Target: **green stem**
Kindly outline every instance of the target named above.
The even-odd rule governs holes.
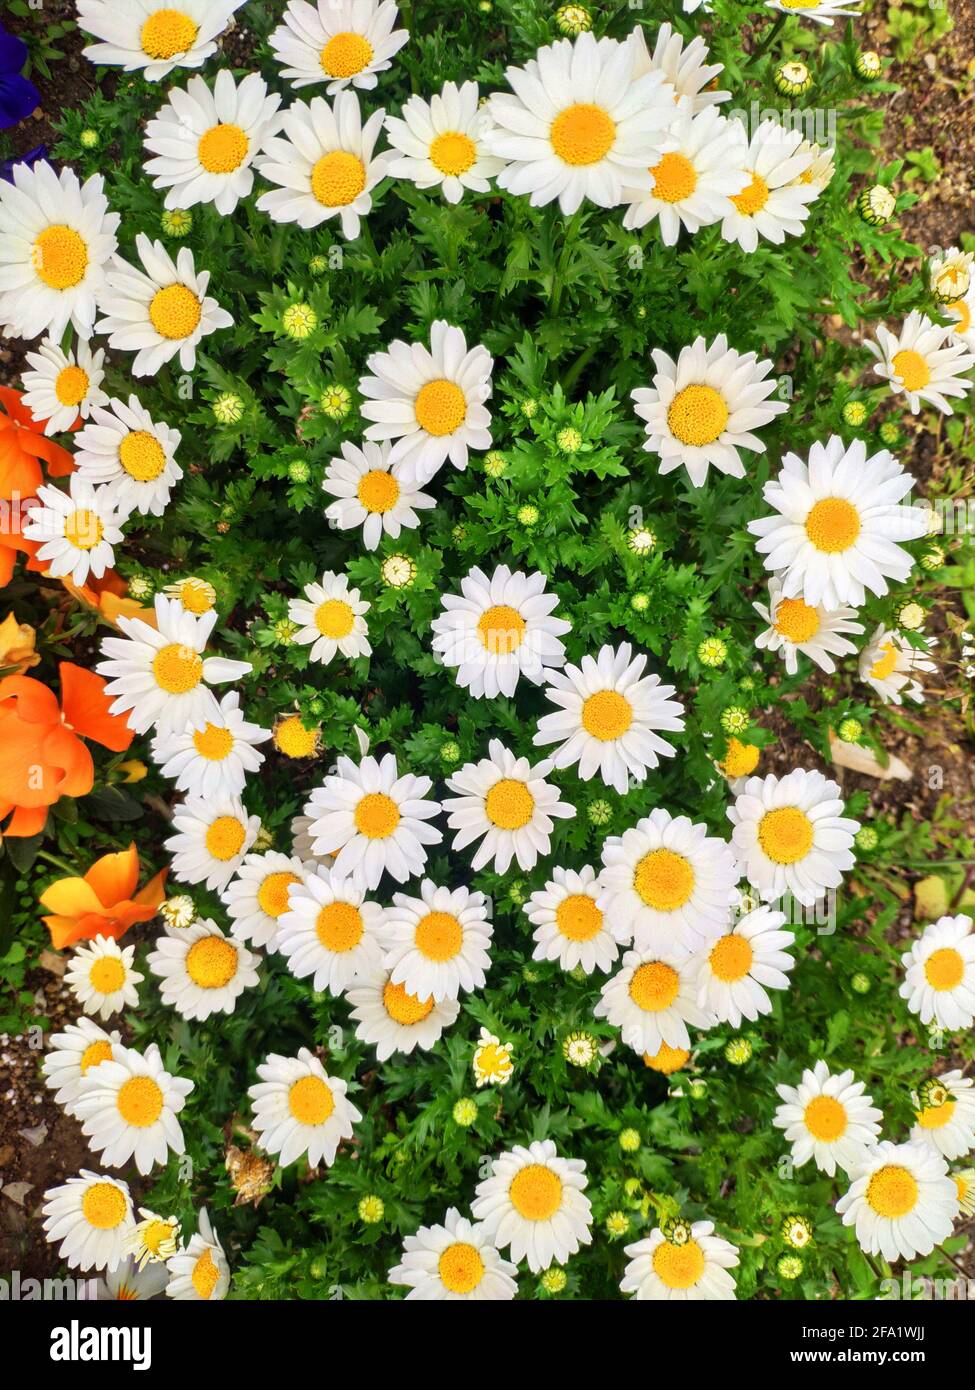
[[[78,877],[76,869],[60,858],[43,849],[37,852],[37,858],[44,860],[63,870],[71,877]]]
[[[749,63],[753,63],[763,57],[783,27],[787,17],[784,13],[780,12],[770,26],[752,54]]]

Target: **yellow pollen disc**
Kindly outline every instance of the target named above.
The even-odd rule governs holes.
[[[277,749],[289,757],[298,759],[310,757],[317,751],[319,740],[319,729],[306,729],[298,716],[290,716],[278,723],[274,730],[273,741]]]
[[[142,1243],[149,1252],[158,1256],[163,1244],[172,1238],[173,1232],[173,1227],[171,1223],[163,1220],[153,1220],[141,1232]]]
[[[452,434],[466,421],[467,405],[465,394],[455,382],[440,378],[424,384],[418,392],[414,402],[414,413],[421,428],[434,437],[442,437]]]
[[[676,1245],[666,1241],[655,1247],[652,1258],[652,1265],[655,1273],[668,1288],[681,1290],[693,1287],[699,1280],[704,1272],[705,1262],[703,1251],[697,1241],[692,1239],[681,1245]]]
[[[899,377],[907,391],[918,391],[928,385],[931,379],[930,369],[923,356],[914,350],[904,349],[894,355],[891,364],[895,375]]]
[[[711,949],[709,956],[710,969],[716,978],[726,983],[735,982],[747,976],[752,965],[754,957],[753,949],[747,939],[740,935],[730,933],[720,938]]]
[[[246,838],[246,827],[237,817],[223,816],[215,819],[207,829],[205,842],[208,853],[214,858],[222,862],[228,862],[241,852]]]
[[[219,1279],[219,1271],[209,1249],[205,1249],[195,1263],[191,1277],[194,1288],[201,1299],[209,1300]]]
[[[463,932],[460,922],[453,914],[435,911],[429,913],[417,924],[414,938],[416,947],[424,957],[435,962],[444,962],[456,956],[461,949],[463,941]]]
[[[37,237],[34,243],[32,261],[35,270],[42,281],[52,289],[63,290],[77,286],[85,276],[88,264],[88,247],[83,237],[72,228],[62,224],[47,226]]]
[[[432,996],[424,1000],[414,994],[409,993],[402,984],[386,983],[383,992],[383,1002],[388,1016],[401,1026],[413,1026],[426,1019],[433,1010],[434,1002]]]
[[[400,487],[395,477],[387,471],[376,469],[365,473],[360,479],[357,490],[357,496],[360,503],[367,512],[384,514],[395,506],[400,496]]]
[[[341,902],[335,902],[321,907],[316,920],[316,934],[320,944],[329,952],[343,954],[355,948],[361,940],[364,930],[363,918],[359,909],[352,904]]]
[[[203,730],[194,732],[192,738],[194,747],[199,755],[205,759],[212,761],[223,761],[232,751],[234,744],[234,739],[231,731],[223,727],[208,723]]]
[[[429,150],[429,159],[441,173],[447,176],[459,176],[471,168],[476,161],[477,151],[475,144],[466,134],[450,131],[439,135],[432,141]]]
[[[630,997],[638,1007],[647,1012],[657,1012],[669,1008],[676,998],[680,987],[680,980],[677,970],[661,961],[652,961],[643,964],[636,969],[631,980],[629,988]]]
[[[649,907],[662,912],[673,911],[683,906],[691,897],[695,884],[695,875],[691,863],[682,855],[667,849],[661,848],[646,854],[637,864],[634,875],[634,889],[643,902]]]
[[[288,1101],[290,1113],[300,1124],[314,1126],[324,1124],[335,1110],[334,1098],[330,1088],[320,1077],[309,1075],[299,1079],[289,1088]]]
[[[191,648],[181,644],[173,643],[161,648],[153,660],[152,669],[158,686],[169,694],[184,694],[196,688],[203,676],[203,661],[201,656]]]
[[[202,310],[201,302],[195,293],[183,284],[174,284],[156,291],[149,305],[149,317],[152,324],[161,337],[171,340],[188,338],[196,329],[200,322]]]
[[[117,1094],[116,1101],[119,1114],[126,1123],[137,1128],[146,1128],[156,1123],[162,1113],[163,1105],[163,1093],[157,1082],[149,1076],[133,1076],[123,1083]]]
[[[730,737],[724,760],[720,765],[726,776],[730,778],[736,778],[749,775],[755,770],[760,760],[761,751],[757,745],[745,743],[735,737]]]
[[[774,629],[782,636],[796,646],[811,640],[819,630],[820,622],[817,609],[797,597],[780,600],[774,615]]]
[[[860,533],[861,527],[860,515],[855,506],[843,498],[832,497],[819,500],[813,506],[806,517],[805,528],[808,539],[817,550],[830,554],[844,552],[854,545]]]
[[[960,953],[954,948],[946,947],[934,951],[924,963],[924,971],[927,982],[937,992],[955,989],[962,981],[965,973],[965,962]]]
[[[690,1052],[682,1048],[673,1048],[664,1043],[655,1055],[643,1054],[643,1060],[647,1067],[665,1075],[669,1075],[683,1068],[690,1058]]]
[[[555,154],[564,162],[573,166],[587,166],[599,162],[609,153],[616,136],[616,123],[601,106],[581,102],[567,108],[557,115],[551,124],[549,138]]]
[[[68,516],[64,523],[64,537],[72,546],[84,551],[90,551],[101,542],[104,532],[103,524],[95,512],[88,509],[79,509]]]
[[[110,1042],[103,1040],[97,1040],[84,1049],[79,1065],[82,1076],[86,1074],[90,1068],[97,1065],[101,1062],[112,1058],[112,1046]]]
[[[893,643],[884,643],[880,649],[882,654],[870,669],[870,675],[873,679],[884,680],[892,674],[896,667],[898,653]]]
[[[168,60],[191,49],[197,38],[198,26],[189,16],[179,10],[171,8],[162,8],[153,12],[146,20],[140,32],[140,43],[145,54],[155,60]]]
[[[723,396],[712,387],[698,384],[689,386],[675,395],[668,409],[667,420],[671,432],[678,441],[688,446],[703,447],[716,441],[725,429],[729,418],[729,411]]]
[[[848,1123],[847,1113],[844,1106],[832,1096],[821,1095],[814,1098],[806,1105],[804,1113],[804,1125],[815,1140],[825,1143],[835,1142],[845,1133]]]
[[[505,778],[498,781],[488,792],[485,799],[485,812],[489,821],[498,828],[510,831],[520,829],[529,823],[533,817],[535,806],[534,799],[526,784],[518,780]]]
[[[179,583],[179,601],[186,610],[196,616],[200,616],[208,612],[213,608],[216,595],[212,585],[205,581],[192,577]]]
[[[275,920],[289,909],[289,889],[302,880],[296,875],[288,871],[280,871],[269,874],[262,882],[257,893],[257,904],[265,914]]]
[[[917,1120],[921,1127],[927,1130],[938,1130],[949,1124],[955,1112],[956,1104],[955,1100],[949,1100],[939,1106],[927,1107],[917,1113]]]
[[[113,994],[124,987],[126,972],[122,961],[114,956],[100,956],[94,962],[89,973],[89,981],[92,987],[99,993],[106,995]]]
[[[56,397],[62,406],[71,407],[79,405],[83,400],[89,389],[89,376],[80,366],[70,365],[62,369],[56,378],[54,388]]]
[[[329,77],[335,79],[350,78],[360,73],[373,61],[374,53],[373,47],[365,37],[355,32],[343,31],[331,37],[321,51],[320,62],[323,72]]]
[[[350,205],[362,193],[366,185],[366,168],[361,159],[346,151],[336,150],[319,157],[311,171],[311,192],[320,204],[327,207],[340,207]]]
[[[783,807],[768,812],[762,817],[758,827],[758,839],[761,847],[769,859],[778,864],[792,864],[804,858],[812,848],[814,835],[812,821],[797,807]]]
[[[496,605],[486,609],[478,621],[477,632],[482,645],[491,655],[502,656],[511,654],[520,647],[526,633],[526,622],[517,610],[507,605]]]
[[[617,691],[605,690],[596,693],[586,699],[583,705],[581,717],[583,727],[592,737],[603,743],[621,738],[630,728],[633,718],[633,708],[629,700]]]
[[[245,133],[238,125],[231,123],[221,123],[212,127],[203,134],[198,143],[198,159],[204,170],[211,174],[226,174],[237,170],[246,159],[249,149],[249,140]]]
[[[109,1230],[117,1228],[125,1218],[128,1208],[124,1193],[112,1183],[100,1182],[91,1185],[85,1192],[82,1199],[82,1213],[89,1225],[98,1230]]]
[[[127,474],[137,482],[152,482],[162,474],[166,466],[165,452],[156,438],[148,431],[131,431],[121,442],[119,449],[119,461]]]
[[[770,196],[770,191],[767,183],[761,175],[752,172],[751,182],[741,193],[731,196],[731,200],[740,214],[744,216],[752,216],[764,208]]]
[[[577,941],[590,941],[601,931],[603,923],[603,914],[593,899],[585,894],[574,894],[563,899],[556,909],[556,925],[560,934],[568,940]]]
[[[359,833],[370,839],[384,839],[393,834],[400,822],[401,814],[396,802],[385,793],[370,793],[363,796],[357,804],[354,813],[355,824]]]
[[[889,1164],[876,1171],[869,1181],[866,1193],[867,1202],[876,1214],[889,1220],[894,1220],[909,1214],[917,1204],[919,1193],[917,1181],[908,1169],[899,1165]]]
[[[697,185],[697,173],[691,160],[679,152],[671,152],[664,155],[660,162],[650,169],[654,182],[652,193],[655,198],[671,204],[683,201],[692,195]]]
[[[549,1220],[559,1209],[562,1203],[563,1191],[562,1181],[552,1170],[541,1164],[529,1164],[516,1174],[509,1188],[509,1197],[517,1212],[525,1219],[531,1221]]]
[[[186,969],[191,980],[201,989],[212,989],[225,987],[234,977],[238,967],[238,951],[231,942],[216,936],[207,936],[193,943],[186,954]]]
[[[441,1282],[448,1291],[458,1294],[469,1294],[481,1283],[485,1267],[481,1256],[476,1247],[468,1243],[458,1242],[447,1247],[440,1256],[438,1264],[438,1271]]]
[[[315,625],[323,636],[337,641],[349,635],[353,631],[355,615],[349,603],[336,599],[327,599],[316,608],[314,617]]]

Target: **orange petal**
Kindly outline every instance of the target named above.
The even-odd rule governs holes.
[[[94,891],[100,904],[106,908],[112,908],[131,899],[139,879],[139,858],[134,841],[127,850],[108,854],[97,860],[85,874],[84,880]],[[65,911],[55,907],[54,911]]]
[[[43,920],[50,933],[52,946],[59,950],[81,939],[79,923],[74,917],[44,916]]]
[[[47,818],[47,806],[35,808],[17,807],[11,819],[3,832],[5,836],[15,838],[29,838],[41,832],[44,828]]]
[[[56,698],[49,688],[36,679],[20,675],[13,675],[0,679],[0,703],[6,701],[15,702],[16,717],[25,723],[53,726],[61,723],[61,715]]]
[[[105,680],[93,672],[69,662],[61,662],[60,666],[61,682],[61,705],[65,719],[78,734],[92,739],[115,752],[127,751],[135,735],[124,718],[109,713],[111,701],[104,694]]]
[[[40,904],[58,916],[76,918],[88,913],[102,913],[107,905],[100,899],[96,891],[85,879],[78,877],[66,877],[50,885],[40,896]]]
[[[80,797],[91,791],[94,781],[94,764],[91,754],[81,739],[63,724],[48,732],[43,747],[44,761],[62,772],[62,777],[57,781],[56,788],[58,796]]]
[[[135,902],[150,907],[155,911],[165,897],[165,883],[170,869],[165,868],[157,874],[136,894]]]

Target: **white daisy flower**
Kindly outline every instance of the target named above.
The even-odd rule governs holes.
[[[746,475],[739,449],[762,453],[766,445],[753,433],[789,408],[786,402],[768,400],[777,387],[773,361],[731,349],[722,333],[709,346],[702,336],[681,351],[676,362],[658,348],[652,353],[657,370],[651,387],[632,391],[636,414],[645,421],[645,451],[659,455],[662,476],[684,466],[694,487],[704,485],[710,465],[722,473],[739,479]]]
[[[686,955],[726,932],[739,873],[732,849],[722,840],[709,835],[705,823],[694,824],[685,816],[672,817],[665,809],[657,807],[620,836],[608,836],[602,847],[603,870],[600,876],[599,905],[621,933],[631,936],[637,949],[650,949]]]
[[[251,194],[254,180],[253,163],[267,139],[278,132],[283,118],[278,112],[281,96],[270,92],[259,74],[251,72],[237,84],[230,69],[220,69],[211,88],[200,76],[191,77],[185,89],[171,88],[167,101],[146,125],[145,146],[152,157],[143,165],[155,188],[167,190],[163,205],[168,209],[189,209],[201,203],[211,203],[220,215],[232,214],[240,200]]]
[[[807,463],[789,452],[776,479],[765,484],[762,495],[775,514],[751,521],[748,526],[767,570],[780,574],[784,597],[802,596],[807,603],[835,609],[847,604],[857,607],[864,603],[867,590],[880,596],[888,592],[888,578],[902,583],[910,573],[914,561],[902,545],[928,533],[930,511],[901,503],[916,482],[886,449],[868,457],[864,441],[856,440],[847,447],[837,435],[812,445]]]
[[[154,1264],[140,1269],[131,1257],[126,1257],[117,1268],[98,1278],[95,1297],[99,1301],[147,1301],[155,1299],[164,1292],[168,1279],[168,1272],[164,1264]]]
[[[95,487],[78,472],[69,477],[67,491],[48,485],[41,485],[37,491],[37,504],[31,507],[28,520],[22,529],[25,539],[40,542],[35,558],[46,563],[47,572],[56,577],[69,577],[75,585],[82,586],[89,576],[97,580],[113,567],[115,558],[114,547],[125,539],[121,528],[129,515],[107,487]]]
[[[860,17],[859,0],[766,0],[767,6],[784,14],[811,19],[823,25],[831,26],[838,17]],[[844,8],[850,5],[854,8]]]
[[[971,1028],[975,1017],[975,937],[972,918],[966,915],[942,917],[925,928],[921,936],[901,958],[906,974],[898,994],[908,1002],[908,1008],[927,1025],[933,1024],[953,1032]]]
[[[120,214],[109,212],[102,175],[94,175],[81,185],[74,171],[64,168],[58,176],[45,160],[32,165],[20,161],[12,166],[11,181],[0,181],[0,324],[7,334],[32,340],[45,333],[52,342],[60,342],[69,321],[84,341],[94,332],[96,305],[105,289],[107,264],[116,250]]]
[[[489,576],[476,566],[461,582],[461,595],[444,594],[440,614],[433,620],[431,646],[446,667],[455,668],[457,684],[468,689],[475,698],[493,698],[501,694],[511,698],[522,675],[539,685],[553,668],[565,664],[565,647],[560,638],[571,630],[571,622],[551,615],[560,602],[556,594],[546,591],[546,577],[538,570],[527,574],[501,565]]]
[[[35,352],[26,352],[25,358],[31,369],[22,373],[23,394],[22,404],[30,410],[35,421],[45,422],[44,435],[50,436],[70,429],[79,419],[87,419],[94,408],[105,404],[110,397],[100,388],[104,377],[104,349],[93,353],[88,342],[79,340],[73,349],[64,352],[58,342],[45,338]]]
[[[110,1167],[121,1168],[132,1158],[140,1174],[148,1174],[156,1164],[166,1164],[170,1152],[182,1154],[185,1149],[182,1131],[177,1118],[194,1083],[190,1080],[171,1075],[164,1068],[157,1045],[150,1044],[143,1055],[132,1049],[116,1045],[112,1058],[94,1068],[82,1079],[74,1110],[91,1149]]]
[[[282,916],[289,911],[289,893],[291,888],[303,882],[303,862],[296,857],[269,851],[249,854],[243,859],[235,875],[221,895],[231,921],[229,932],[234,938],[252,943],[256,947],[275,950]]]
[[[238,798],[209,799],[189,797],[174,812],[172,824],[177,833],[164,842],[164,846],[172,855],[172,870],[175,877],[183,882],[191,884],[203,883],[208,889],[223,890],[237,872],[260,829],[260,816],[250,816]]]
[[[752,606],[769,627],[755,639],[755,647],[779,653],[789,675],[797,674],[799,653],[806,656],[820,669],[831,674],[836,668],[834,657],[852,654],[857,648],[844,634],[863,634],[864,626],[856,620],[857,609],[845,606],[830,610],[822,604],[813,605],[798,597],[784,598],[782,582],[774,574],[769,580],[769,606],[756,602]]]
[[[299,815],[292,818],[289,828],[292,839],[292,852],[305,866],[318,867],[328,866],[334,861],[334,856],[330,855],[317,856],[313,851],[313,836],[310,830],[314,823],[314,817]]]
[[[350,85],[363,90],[375,89],[378,74],[391,68],[391,58],[409,41],[409,31],[395,28],[398,16],[395,0],[319,0],[315,5],[299,0],[289,0],[281,24],[271,32],[269,42],[286,78],[297,88],[327,82],[327,94],[333,95]]]
[[[267,1153],[278,1156],[280,1167],[286,1167],[306,1153],[309,1167],[333,1164],[340,1143],[352,1137],[353,1127],[362,1117],[361,1112],[346,1099],[347,1083],[326,1073],[319,1059],[303,1046],[296,1057],[287,1057],[272,1053],[256,1068],[260,1080],[247,1090],[254,1112],[253,1126],[258,1136],[258,1145]]]
[[[182,732],[155,738],[151,746],[152,755],[164,777],[175,779],[175,789],[198,799],[223,801],[239,796],[244,788],[248,774],[261,768],[265,755],[254,746],[271,738],[271,731],[246,721],[239,707],[240,697],[235,690],[224,695],[207,720],[197,728],[189,726]]]
[[[505,168],[505,161],[488,153],[486,137],[492,126],[487,109],[479,105],[479,90],[476,82],[465,82],[460,87],[448,81],[429,101],[416,95],[407,98],[399,117],[387,117],[386,137],[399,155],[391,160],[389,172],[393,177],[407,179],[421,189],[440,188],[446,201],[451,204],[460,203],[465,189],[482,194],[489,192],[491,180]]]
[[[750,777],[726,813],[733,824],[732,845],[742,871],[763,901],[774,902],[788,892],[805,906],[811,906],[841,884],[844,872],[852,868],[856,860],[851,848],[860,823],[843,815],[844,805],[838,784],[817,771],[795,769],[785,776]]]
[[[104,485],[119,510],[161,516],[168,504],[172,488],[183,477],[183,469],[174,461],[182,434],[164,422],[156,423],[135,395],[130,395],[127,403],[112,397],[106,409],[98,405],[92,412],[92,418],[75,437],[75,461],[79,476],[93,484]]]
[[[819,1059],[813,1069],[804,1069],[798,1086],[777,1085],[776,1090],[783,1103],[775,1110],[773,1126],[784,1131],[797,1167],[813,1159],[817,1168],[832,1178],[838,1167],[850,1175],[876,1145],[883,1115],[874,1105],[862,1082],[855,1081],[852,1070],[833,1075],[825,1061]]]
[[[85,1016],[81,1016],[76,1022],[67,1024],[64,1031],[51,1036],[42,1066],[46,1086],[55,1092],[54,1099],[69,1114],[74,1114],[73,1105],[78,1096],[81,1082],[92,1069],[113,1056],[113,1044],[121,1042],[119,1031],[108,1032]]]
[[[183,1250],[168,1260],[169,1281],[166,1288],[166,1297],[177,1300],[222,1300],[228,1291],[230,1280],[229,1265],[218,1237],[214,1232],[205,1207],[199,1212],[198,1231]]]
[[[693,958],[632,950],[624,954],[621,969],[603,985],[594,1013],[597,1018],[605,1018],[620,1031],[624,1043],[640,1054],[656,1055],[664,1045],[690,1050],[689,1025],[702,1029],[710,1028],[716,1020],[697,1004],[696,974]]]
[[[934,1080],[938,1091],[937,1104],[931,1097],[916,1113],[916,1121],[910,1133],[910,1140],[930,1145],[946,1159],[953,1160],[967,1155],[975,1146],[975,1082],[956,1069],[941,1074]]]
[[[375,1047],[378,1062],[383,1062],[395,1053],[409,1054],[417,1048],[428,1051],[436,1045],[445,1029],[453,1025],[459,1013],[460,1005],[456,999],[445,999],[438,1002],[431,997],[422,998],[410,993],[402,984],[393,984],[385,970],[357,977],[346,995],[356,1022],[355,1035],[361,1041]]]
[[[333,458],[327,466],[322,483],[323,490],[337,499],[326,507],[324,516],[342,531],[361,527],[365,549],[376,550],[384,534],[396,539],[404,529],[415,529],[420,523],[416,511],[434,508],[435,499],[404,480],[402,465],[391,465],[389,442],[378,445],[365,441],[361,448],[347,442],[342,443],[342,457]]]
[[[671,95],[675,104],[688,104],[694,115],[713,105],[719,105],[732,97],[730,92],[717,89],[716,82],[724,69],[721,63],[707,64],[708,48],[700,34],[689,42],[668,23],[663,23],[657,31],[653,53],[649,51],[645,30],[637,24],[628,39],[636,52],[635,77],[653,71],[660,71],[672,89]]]
[[[748,142],[742,123],[724,119],[713,105],[695,115],[690,101],[675,113],[667,133],[665,150],[645,172],[626,173],[622,195],[628,204],[623,223],[625,230],[641,229],[657,217],[664,246],[676,245],[682,226],[692,233],[726,218],[733,212],[732,196],[741,193],[751,180],[745,170]]]
[[[127,1183],[110,1176],[82,1169],[77,1177],[69,1178],[64,1185],[46,1190],[43,1208],[45,1237],[49,1244],[60,1243],[58,1254],[71,1270],[114,1270],[124,1259],[124,1238],[134,1224],[132,1203]]]
[[[64,979],[85,1014],[105,1019],[125,1008],[135,1008],[138,1004],[137,986],[145,977],[133,968],[135,946],[120,947],[115,939],[97,935],[92,940],[73,949]]]
[[[416,1233],[405,1237],[401,1261],[387,1275],[389,1283],[410,1288],[405,1300],[446,1301],[510,1301],[515,1297],[517,1290],[515,1265],[503,1259],[487,1234],[485,1225],[470,1222],[454,1208],[448,1208],[442,1224],[420,1227]]]
[[[970,353],[975,353],[975,289],[974,282],[965,295],[943,306],[943,313],[951,322],[949,333],[949,341],[961,345]]]
[[[522,910],[535,927],[533,960],[557,960],[563,970],[568,972],[580,968],[588,975],[597,969],[607,973],[619,956],[619,943],[630,939],[598,905],[600,883],[593,868],[587,864],[579,872],[555,866],[544,888],[531,894]]]
[[[384,871],[401,883],[423,872],[427,856],[426,846],[440,844],[443,832],[425,823],[440,814],[441,804],[427,798],[432,785],[431,778],[398,773],[396,755],[389,753],[379,760],[367,755],[357,764],[345,756],[337,759],[337,772],[327,777],[323,785],[313,791],[304,811],[313,818],[313,847],[316,855],[335,854],[335,872],[340,878],[353,875],[370,889],[377,887]]]
[[[211,272],[196,270],[192,251],[187,246],[179,249],[175,263],[161,241],[152,242],[143,232],[136,235],[136,248],[143,271],[116,256],[106,275],[107,286],[99,297],[99,308],[105,313],[96,326],[96,332],[109,334],[109,347],[136,354],[129,368],[134,376],[153,376],[176,355],[184,372],[192,371],[196,362],[196,350],[203,339],[218,330],[234,326],[232,316],[206,293]]]
[[[967,295],[975,277],[975,252],[961,250],[956,246],[952,246],[932,257],[928,267],[928,278],[931,292],[941,304],[955,303]]]
[[[741,192],[730,197],[733,207],[722,222],[721,235],[726,241],[735,242],[747,253],[755,252],[760,238],[779,245],[789,236],[799,236],[809,215],[809,206],[819,194],[815,184],[797,182],[812,164],[814,157],[810,148],[803,148],[804,141],[800,129],[786,130],[774,121],[763,121],[751,137],[745,157],[745,169],[750,181]]]
[[[636,48],[585,32],[573,40],[563,39],[541,49],[521,67],[509,66],[504,76],[514,93],[493,93],[488,108],[496,128],[487,136],[489,152],[509,162],[498,178],[498,185],[515,195],[530,194],[531,206],[543,206],[557,198],[563,215],[572,215],[586,198],[601,207],[615,207],[621,203],[623,183],[633,170],[650,168],[662,149],[662,136],[674,113],[671,90],[662,72],[653,70],[636,77]]]
[[[666,1235],[660,1227],[655,1227],[649,1237],[624,1247],[628,1261],[620,1287],[622,1292],[634,1295],[636,1300],[657,1300],[732,1301],[736,1299],[735,1280],[727,1271],[739,1264],[737,1247],[714,1234],[714,1224],[708,1220],[691,1223],[673,1222]]]
[[[155,601],[155,628],[137,618],[120,617],[117,623],[126,637],[102,639],[101,650],[108,659],[97,664],[98,673],[110,678],[104,693],[114,698],[110,713],[128,713],[128,726],[141,734],[154,727],[160,739],[193,728],[203,729],[208,722],[220,722],[221,710],[208,684],[239,680],[252,669],[250,663],[202,656],[218,616],[214,610],[198,617],[187,611],[179,600],[157,595]]]
[[[648,769],[657,768],[660,758],[674,756],[674,747],[655,731],[681,732],[684,728],[683,706],[672,698],[676,687],[662,684],[657,674],[643,675],[648,657],[641,652],[634,657],[629,642],[615,648],[605,644],[595,657],[584,655],[579,666],[569,664],[563,672],[547,670],[546,699],[559,709],[540,718],[533,745],[560,744],[552,756],[552,765],[559,770],[578,764],[578,776],[588,781],[598,772],[604,783],[623,795],[636,783],[645,782]]]
[[[141,70],[146,81],[157,81],[165,77],[176,67],[199,68],[217,51],[217,41],[245,0],[171,0],[161,7],[152,0],[77,0],[78,27],[99,41],[86,47],[82,52],[92,63],[101,66],[119,66],[128,72]]]
[[[367,440],[393,442],[389,457],[391,464],[400,464],[402,479],[421,487],[431,480],[448,459],[459,471],[467,468],[469,448],[484,450],[491,448],[490,414],[485,404],[492,392],[493,359],[481,344],[469,349],[463,331],[439,319],[431,325],[429,350],[422,343],[391,342],[387,351],[372,354],[367,360],[368,375],[359,380],[359,392],[364,398],[360,414],[371,423],[365,431]]]
[[[884,704],[901,705],[906,697],[917,703],[924,703],[922,682],[914,677],[917,673],[937,671],[937,665],[926,656],[925,651],[914,646],[899,632],[881,623],[875,629],[869,641],[860,654],[858,666],[860,679],[874,690]],[[936,643],[934,638],[926,640],[926,647],[931,648]]]
[[[948,1173],[944,1159],[928,1145],[911,1142],[897,1144],[885,1140],[872,1150],[855,1171],[850,1188],[836,1203],[836,1212],[843,1217],[843,1224],[854,1227],[858,1243],[867,1254],[882,1255],[886,1260],[909,1259],[928,1255],[951,1234],[958,1207],[956,1185]]]
[[[488,904],[483,894],[463,887],[451,890],[425,878],[420,884],[418,898],[395,892],[392,906],[386,909],[381,929],[384,950],[383,967],[389,972],[392,983],[404,985],[408,992],[423,999],[432,996],[435,1001],[457,998],[461,990],[472,991],[483,987],[490,964],[490,951],[493,928],[488,914]]]
[[[514,858],[524,872],[533,868],[539,857],[549,854],[554,819],[574,818],[575,808],[562,801],[559,789],[545,780],[553,765],[549,760],[532,766],[526,758],[517,758],[497,740],[489,741],[488,757],[465,765],[447,781],[447,787],[457,794],[443,802],[443,809],[448,812],[448,826],[456,832],[451,847],[458,852],[478,840],[482,841],[471,863],[475,872],[491,862],[494,872],[504,874]]]
[[[786,915],[767,906],[760,906],[740,919],[728,932],[709,945],[696,956],[698,1004],[720,1023],[729,1023],[737,1029],[744,1018],[754,1022],[759,1016],[771,1013],[773,1006],[768,990],[783,990],[789,987],[788,973],[796,964],[787,951],[795,942],[795,933],[782,929]]]
[[[895,335],[883,325],[877,325],[877,342],[865,339],[863,344],[878,360],[872,371],[888,381],[893,393],[903,392],[911,412],[918,415],[923,403],[932,405],[945,414],[953,414],[949,398],[963,398],[973,389],[973,380],[968,374],[975,363],[975,353],[970,352],[951,327],[939,326],[918,310],[913,310],[904,321],[899,332]]]
[[[192,925],[182,930],[178,937],[165,935],[157,938],[146,962],[150,971],[160,979],[160,994],[164,1003],[176,1009],[184,1019],[203,1021],[215,1013],[232,1013],[242,992],[258,983],[257,964],[258,958],[239,942],[229,939],[211,919],[198,918]]]
[[[344,993],[358,976],[372,978],[381,971],[383,953],[381,932],[385,911],[375,902],[366,900],[366,890],[352,879],[342,877],[323,865],[311,872],[306,864],[300,883],[289,889],[287,908],[278,920],[278,930],[275,947],[285,959],[289,971],[298,979],[311,978],[314,991],[329,990],[334,996]]]
[[[385,120],[385,111],[380,107],[363,124],[357,95],[348,91],[338,93],[332,106],[319,96],[306,103],[297,100],[282,115],[283,134],[267,139],[257,167],[264,178],[279,186],[259,197],[255,206],[279,223],[295,222],[305,230],[317,227],[330,217],[338,217],[344,238],[351,240],[359,236],[361,218],[371,212],[373,188],[388,174],[389,153],[375,154],[375,147]]]
[[[484,1224],[485,1233],[501,1249],[509,1248],[513,1262],[526,1260],[532,1272],[539,1273],[554,1263],[562,1265],[583,1246],[591,1244],[592,1205],[584,1190],[588,1184],[585,1161],[560,1157],[553,1141],[544,1140],[506,1150],[492,1161],[490,1175],[478,1184],[471,1207],[472,1215]]]
[[[372,647],[368,640],[368,627],[364,616],[372,605],[360,599],[360,590],[350,587],[346,576],[325,570],[320,583],[311,583],[304,587],[305,598],[289,599],[288,618],[299,627],[292,640],[301,645],[311,645],[310,660],[328,665],[338,653],[350,660],[371,655]]]
[[[163,1266],[170,1257],[178,1252],[181,1224],[175,1217],[165,1218],[150,1209],[139,1207],[139,1215],[142,1219],[137,1222],[126,1238],[125,1247],[136,1269],[141,1271],[148,1266]]]
[[[818,196],[830,185],[835,174],[835,148],[827,146],[822,147],[817,143],[803,140],[796,154],[811,154],[812,162],[797,178],[796,183],[803,186],[812,186]]]

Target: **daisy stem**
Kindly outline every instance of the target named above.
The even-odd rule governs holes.
[[[75,868],[70,865],[64,860],[44,850],[40,850],[37,854],[37,858],[50,863],[56,867],[65,871],[68,875],[73,877],[77,876],[77,872]]]
[[[751,55],[750,64],[763,57],[781,30],[787,17],[784,12],[780,12],[769,27]]]

